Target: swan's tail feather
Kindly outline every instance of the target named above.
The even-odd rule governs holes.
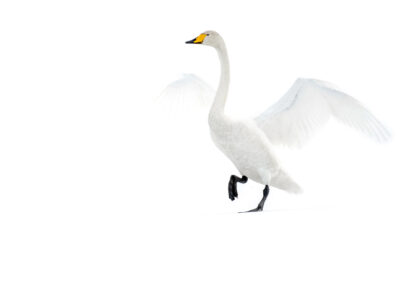
[[[280,170],[278,174],[273,177],[271,181],[271,186],[284,190],[290,193],[296,193],[294,194],[302,193],[302,189],[301,188],[287,173],[282,170]]]

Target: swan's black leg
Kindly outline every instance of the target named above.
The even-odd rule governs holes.
[[[263,196],[261,200],[256,208],[248,211],[244,211],[247,212],[256,212],[263,211],[264,204],[266,200],[269,193],[269,187],[270,186],[266,185],[263,191]]]
[[[228,186],[228,191],[229,197],[232,201],[236,198],[238,197],[237,186],[237,182],[244,183],[246,183],[248,179],[246,176],[242,176],[242,178],[240,178],[234,175],[233,174],[230,178]]]

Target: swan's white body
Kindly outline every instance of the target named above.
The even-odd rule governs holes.
[[[227,117],[217,116],[211,115],[209,119],[210,130],[212,139],[216,145],[233,163],[241,174],[263,185],[268,185],[294,192],[300,191],[300,187],[284,172],[272,150],[272,146],[264,134],[252,120],[233,120]]]
[[[326,82],[309,79],[298,79],[284,96],[274,105],[256,118],[247,120],[237,120],[227,116],[224,111],[229,85],[229,62],[226,47],[222,38],[217,32],[208,31],[189,43],[200,43],[214,47],[218,54],[221,65],[221,76],[217,92],[209,114],[209,124],[212,139],[216,145],[233,163],[241,174],[263,185],[270,185],[291,192],[301,192],[300,187],[282,168],[273,151],[273,144],[278,144],[292,146],[301,146],[332,117],[362,132],[372,138],[380,142],[386,141],[389,137],[389,133],[375,117],[357,101]]]

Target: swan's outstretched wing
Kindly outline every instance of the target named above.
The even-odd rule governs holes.
[[[332,117],[379,142],[387,141],[390,137],[389,133],[385,128],[362,104],[352,97],[344,93],[337,88],[330,84],[322,81],[310,79],[297,79],[296,81],[284,96],[276,103],[259,116],[255,118],[256,123],[265,133],[272,143],[290,146],[301,146]]]
[[[160,95],[157,100],[160,103],[166,103],[174,108],[183,107],[187,110],[193,109],[201,107],[208,107],[211,103],[212,99],[215,94],[215,91],[209,85],[196,75],[192,74],[183,74],[181,78],[171,83],[164,89]],[[174,110],[179,111],[179,108]]]

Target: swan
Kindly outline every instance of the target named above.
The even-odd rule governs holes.
[[[262,211],[270,190],[270,186],[294,193],[299,193],[303,190],[290,176],[279,162],[273,150],[274,145],[302,146],[320,129],[327,124],[328,120],[332,117],[379,142],[385,142],[390,138],[390,134],[380,122],[358,101],[331,84],[321,80],[298,78],[284,96],[269,108],[258,116],[251,119],[237,119],[227,116],[224,111],[228,93],[230,77],[230,70],[227,49],[222,37],[216,31],[205,31],[195,38],[185,43],[210,46],[216,49],[220,61],[221,71],[218,88],[209,112],[208,121],[211,137],[217,148],[227,156],[239,171],[241,177],[232,174],[228,184],[228,196],[233,201],[238,197],[237,183],[245,183],[250,179],[264,186],[262,199],[255,208],[245,212],[257,212]]]

